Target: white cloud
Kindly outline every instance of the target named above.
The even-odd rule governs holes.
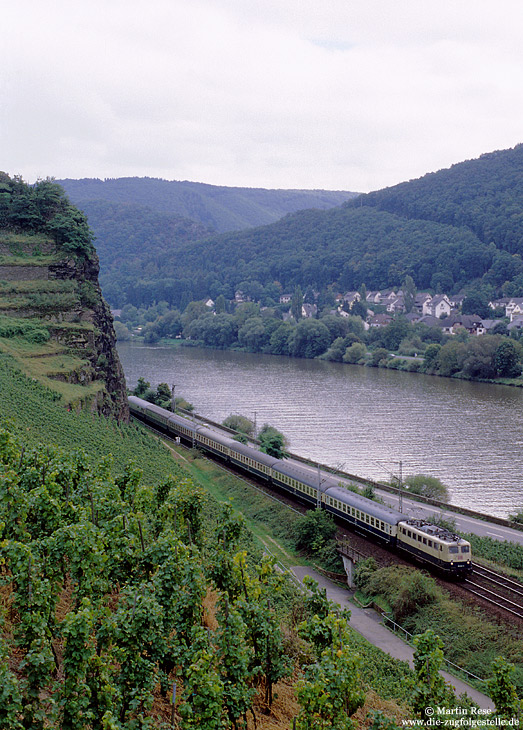
[[[3,170],[30,178],[49,175],[60,177],[146,175],[233,185],[330,188],[357,190],[375,189],[522,141],[523,89],[520,82],[523,57],[519,36],[523,11],[519,0],[453,0],[323,0],[191,0],[151,0],[146,4],[130,0],[26,0],[3,9],[3,44],[0,54],[0,89],[3,100],[0,125]]]

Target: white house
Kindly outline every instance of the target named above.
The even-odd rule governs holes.
[[[509,318],[511,323],[515,317],[523,315],[523,298],[511,298],[505,308],[505,316]]]
[[[441,295],[436,295],[431,299],[426,301],[423,305],[423,314],[431,315],[437,318],[450,315],[452,308],[449,300],[446,294],[439,294]]]
[[[356,290],[352,292],[347,292],[343,297],[343,303],[351,310],[355,302],[361,301],[361,295]]]

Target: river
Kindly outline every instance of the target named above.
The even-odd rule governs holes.
[[[176,385],[176,393],[195,405],[196,412],[220,422],[232,412],[255,419],[259,428],[267,421],[281,430],[289,439],[291,451],[358,475],[380,480],[398,476],[401,462],[404,476],[423,473],[439,477],[449,489],[450,502],[503,518],[523,505],[523,435],[520,422],[523,404],[523,389],[313,360],[303,360],[276,356],[180,347],[147,346],[136,343],[119,343],[118,348],[128,385],[133,388],[141,375],[155,386],[161,382]]]

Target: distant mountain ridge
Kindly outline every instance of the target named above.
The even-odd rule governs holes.
[[[77,202],[87,213],[95,231],[101,262],[101,279],[104,293],[115,307],[128,302],[140,307],[162,300],[182,309],[188,302],[221,295],[230,300],[237,289],[245,289],[249,283],[270,293],[273,300],[277,291],[292,292],[296,287],[338,291],[355,290],[365,283],[368,289],[399,288],[409,274],[419,290],[453,293],[466,289],[481,289],[485,297],[523,296],[523,144],[512,149],[489,153],[418,179],[351,199],[327,210],[307,209],[284,215],[275,223],[219,233],[210,231],[210,225],[194,223],[195,211],[186,209],[185,221],[176,218],[176,213],[141,212],[132,221],[131,208],[137,209],[134,179],[115,186],[97,181],[78,181],[73,200],[97,190],[130,195],[133,202],[120,202],[110,211],[107,203]],[[175,190],[155,180],[144,188],[150,192]],[[222,193],[211,186],[191,183],[220,201]],[[228,189],[229,203],[240,204],[242,189]],[[155,206],[167,205],[167,200],[157,196]]]
[[[65,190],[72,202],[81,207],[88,201],[101,200],[113,203],[133,204],[159,212],[192,220],[218,233],[243,229],[275,222],[286,214],[309,208],[326,209],[337,206],[355,197],[357,193],[344,191],[304,190],[287,190],[217,186],[204,183],[185,181],[170,181],[154,178],[127,177],[106,179],[66,179],[57,181]]]

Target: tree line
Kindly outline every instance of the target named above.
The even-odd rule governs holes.
[[[331,361],[397,369],[470,379],[516,378],[520,376],[523,362],[523,348],[515,331],[508,336],[506,323],[501,320],[491,334],[471,335],[463,327],[454,335],[444,334],[441,328],[420,323],[411,324],[404,316],[398,316],[385,326],[365,329],[362,318],[354,315],[342,316],[335,314],[327,307],[319,318],[291,318],[284,321],[281,307],[261,308],[259,304],[248,302],[238,305],[232,315],[217,303],[216,311],[212,311],[202,302],[191,302],[184,311],[154,308],[152,312],[165,311],[154,320],[144,325],[142,332],[147,342],[154,343],[163,338],[183,338],[185,345],[196,345],[222,349],[232,349],[304,358],[319,358]],[[122,311],[122,318],[131,328],[136,321],[138,310],[130,307]],[[117,335],[125,326],[121,323],[117,323]],[[122,337],[131,337],[126,327]]]

